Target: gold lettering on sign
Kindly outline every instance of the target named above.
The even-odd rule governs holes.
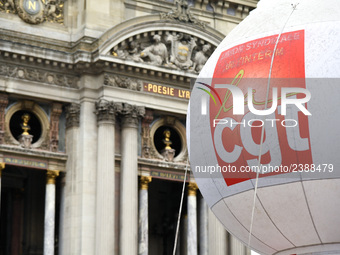
[[[35,2],[29,1],[28,6],[29,10],[30,9],[36,10],[36,2],[34,1]]]
[[[186,99],[190,99],[190,92],[189,90],[181,89],[174,88],[166,86],[153,84],[149,83],[144,83],[144,91],[167,96],[182,98]]]

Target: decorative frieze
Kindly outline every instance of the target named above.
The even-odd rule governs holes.
[[[4,12],[8,13],[17,14],[24,21],[31,24],[37,24],[41,23],[45,21],[58,23],[63,24],[64,20],[64,0],[53,0],[55,1],[47,0],[0,0],[0,12]]]
[[[135,36],[136,38],[130,38],[113,47],[109,53],[115,57],[144,63],[157,66],[163,66],[167,68],[187,71],[193,73],[198,73],[206,62],[209,57],[216,48],[204,40],[196,38],[197,37],[185,33],[172,31],[154,31]],[[104,84],[113,86],[126,87],[131,86],[129,78],[125,78],[105,76]]]
[[[45,83],[64,87],[73,88],[78,88],[78,77],[74,76],[49,72],[42,70],[17,66],[7,65],[3,63],[0,63],[0,75],[8,77],[27,80],[32,81]]]
[[[104,121],[106,122],[110,122],[113,124],[115,123],[115,119],[117,114],[122,112],[123,107],[122,104],[122,103],[111,102],[104,99],[100,99],[95,105],[96,109],[95,113],[97,116],[97,122],[99,123]]]
[[[80,121],[80,104],[78,104],[72,103],[66,107],[66,128],[77,127],[79,127]]]
[[[142,87],[142,82],[139,80],[131,78],[125,76],[115,75],[111,75],[105,74],[104,77],[104,85],[106,85],[116,87],[124,88],[132,90],[141,91]]]
[[[139,106],[133,105],[127,103],[123,103],[123,108],[121,113],[122,115],[122,126],[125,127],[130,127],[137,128],[138,126],[138,124],[139,118],[143,117],[145,113],[145,109],[143,106]]]

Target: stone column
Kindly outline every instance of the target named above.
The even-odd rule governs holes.
[[[203,197],[201,195],[200,200],[200,231],[199,238],[200,242],[199,243],[200,249],[199,255],[207,255],[209,254],[208,245],[208,210],[209,210],[207,205]]]
[[[96,188],[97,186],[96,199],[96,254],[114,254],[115,244],[114,246],[115,234],[115,229],[114,225],[115,219],[115,153],[115,121],[116,113],[121,110],[122,104],[110,102],[106,100],[102,99],[96,103],[96,111],[98,127],[98,140],[97,163],[97,181]]]
[[[2,176],[2,172],[5,167],[5,163],[0,163],[0,213],[1,211],[1,188]]]
[[[148,235],[148,184],[151,182],[152,178],[151,176],[141,176],[140,180],[139,201],[139,232],[138,245],[139,249],[138,254],[141,255],[148,255],[149,240]]]
[[[209,254],[220,255],[226,255],[227,253],[228,246],[227,245],[227,232],[223,226],[216,217],[210,209],[208,212],[208,218],[209,246]]]
[[[242,243],[237,239],[231,235],[228,236],[230,236],[229,241],[230,239],[230,247],[231,255],[247,255],[247,248],[245,247],[243,243]]]
[[[58,246],[59,246],[58,250],[58,254],[62,255],[61,251],[63,246],[64,246],[63,243],[64,239],[63,234],[64,234],[63,227],[65,223],[65,209],[64,211],[65,205],[65,184],[66,178],[65,173],[60,173],[60,177],[59,178],[61,179],[60,184],[60,206],[59,225],[59,239]]]
[[[197,190],[198,188],[196,183],[192,182],[190,182],[188,186],[188,202],[187,206],[188,214],[188,233],[187,237],[188,243],[188,255],[197,255],[197,207],[196,196]]]
[[[145,112],[144,107],[139,107],[124,103],[123,105],[122,118],[122,131],[121,135],[122,139],[121,162],[121,187],[120,226],[120,255],[133,254],[138,254],[138,241],[137,237],[138,229],[138,223],[137,219],[138,215],[138,170],[137,172],[138,164],[137,160],[138,152],[138,128],[139,118],[143,116]]]
[[[53,170],[47,170],[46,194],[45,199],[45,210],[44,233],[44,255],[54,255],[54,251],[55,247],[54,248],[55,238],[54,234],[55,232],[55,205],[56,189],[55,184],[56,178],[59,174],[59,171]]]
[[[59,249],[59,255],[70,254],[79,254],[79,232],[80,234],[79,207],[80,198],[79,191],[79,178],[80,174],[79,163],[79,147],[78,143],[79,137],[80,113],[80,104],[71,104],[66,107],[66,149],[68,156],[66,166],[65,185],[61,194],[63,203],[61,205],[61,220],[64,224],[60,224]]]

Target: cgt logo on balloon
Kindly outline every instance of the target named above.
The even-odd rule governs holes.
[[[311,98],[311,94],[306,88],[304,66],[304,30],[282,34],[275,52],[274,48],[278,35],[265,37],[236,46],[221,53],[216,65],[211,85],[204,82],[197,82],[202,86],[198,88],[210,94],[202,97],[201,114],[207,116],[210,121],[211,136],[219,166],[231,166],[237,169],[246,166],[254,166],[265,165],[274,167],[287,166],[294,164],[312,164],[312,158],[308,122],[308,116],[312,115],[307,108],[307,104]],[[256,172],[242,172],[238,171],[232,173],[222,173],[228,186],[256,177]],[[274,60],[270,80],[261,77],[269,77],[271,58],[274,53]],[[261,175],[261,177],[280,174],[276,172]],[[261,146],[261,136],[264,140]],[[219,104],[215,101],[217,97]],[[269,81],[269,91],[267,91]]]

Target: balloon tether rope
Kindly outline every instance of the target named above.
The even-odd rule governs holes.
[[[264,137],[264,126],[263,124],[261,131],[261,136],[259,153],[258,160],[258,165],[254,190],[253,204],[251,217],[251,221],[249,233],[248,243],[248,247],[250,247],[251,238],[252,234],[253,223],[255,210],[257,193],[258,186],[258,182],[260,171],[262,164],[261,165],[262,148]],[[289,16],[286,21],[279,34],[276,42],[271,60],[271,62],[268,79],[267,87],[265,104],[264,109],[265,111],[267,108],[268,100],[269,96],[270,82],[273,64],[276,51],[280,38],[291,16],[299,3],[295,4],[292,4],[292,8],[293,8]],[[264,121],[266,120],[265,116],[264,118],[263,117]]]
[[[187,158],[187,162],[185,172],[183,184],[181,198],[179,210],[177,222],[175,238],[174,242],[173,255],[175,255],[176,251],[178,237],[180,222],[181,215],[183,202],[184,194],[185,190],[186,178],[188,169],[188,165],[189,163]]]

